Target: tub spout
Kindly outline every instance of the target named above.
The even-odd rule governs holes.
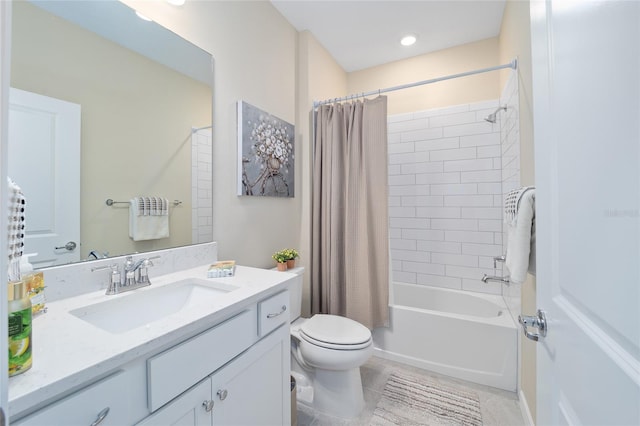
[[[481,279],[482,282],[486,283],[490,281],[499,282],[506,284],[509,284],[510,282],[509,278],[507,277],[487,276],[489,275],[485,274],[484,275]]]

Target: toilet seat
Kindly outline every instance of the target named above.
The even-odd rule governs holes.
[[[370,330],[359,323],[350,319],[343,317],[334,315],[316,314],[300,326],[300,337],[309,343],[324,348],[338,350],[356,350],[366,348],[372,344],[372,338]]]

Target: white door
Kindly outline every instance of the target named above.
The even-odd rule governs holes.
[[[537,227],[537,307],[547,313],[547,335],[537,343],[537,423],[541,425],[557,424],[640,425],[640,22],[640,1],[532,1],[531,5]]]
[[[8,175],[21,187],[26,199],[25,214],[26,218],[25,253],[39,253],[29,261],[37,268],[80,261],[80,105],[12,88],[9,97]]]

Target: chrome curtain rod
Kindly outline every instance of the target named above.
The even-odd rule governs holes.
[[[313,101],[313,108],[326,104],[349,100],[354,98],[370,96],[389,92],[438,82],[472,75],[508,68],[516,70],[518,65],[518,61],[516,57],[511,63],[460,73],[436,78],[382,89],[347,96],[338,98],[334,98],[321,101]]]

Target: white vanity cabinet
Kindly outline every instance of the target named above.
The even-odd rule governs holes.
[[[139,426],[190,425],[237,425],[266,426],[290,424],[290,413],[288,392],[282,392],[289,386],[289,358],[288,353],[289,329],[288,325],[282,325],[277,330],[257,343],[220,369],[158,410],[138,424]]]
[[[238,358],[211,376],[212,384],[213,405],[213,426],[241,425],[269,426],[290,424],[289,388],[290,384],[289,343],[289,324],[280,326],[274,333],[263,339]]]
[[[11,424],[17,426],[68,425],[99,425],[103,426],[131,424],[136,419],[132,417],[136,411],[132,406],[135,402],[131,380],[131,373],[120,370],[76,392],[38,411],[34,414]]]
[[[155,412],[138,425],[152,426],[159,425],[236,425],[267,426],[290,424],[289,387],[290,358],[289,353],[289,291],[283,291],[259,302],[256,309],[245,311],[208,331],[162,353],[148,361],[149,387],[149,407]],[[215,372],[156,411],[155,407],[176,391],[175,383],[186,383],[184,376],[201,379],[204,371],[213,372],[212,365],[216,367]],[[255,343],[231,360],[226,356],[227,363],[221,363],[222,358],[218,354],[238,353],[248,335]],[[214,345],[204,346],[203,340],[213,333],[227,337]],[[182,365],[178,362],[193,358],[194,353],[199,355],[190,365]],[[175,384],[167,390],[171,382]]]
[[[11,424],[19,426],[44,425],[99,425],[103,426],[150,425],[240,425],[263,426],[289,425],[290,419],[289,294],[287,290],[267,292],[252,303],[239,303],[235,309],[229,309],[222,320],[214,321],[202,331],[186,339],[177,338],[173,344],[169,341],[155,351],[144,354],[104,375],[79,384],[76,391],[26,416],[13,419]],[[100,418],[106,407],[109,413]]]
[[[143,420],[136,425],[139,426],[167,426],[171,425],[192,426],[212,426],[212,407],[211,380],[208,376],[207,378],[175,399],[169,404]]]

